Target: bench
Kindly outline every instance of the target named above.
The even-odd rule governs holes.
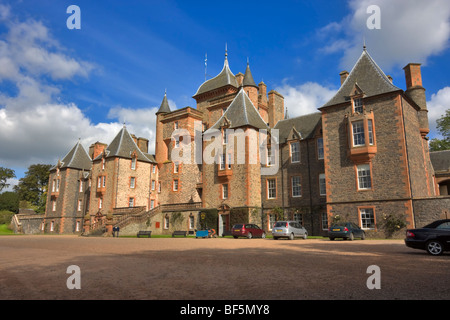
[[[139,231],[137,234],[137,238],[138,238],[142,236],[146,236],[150,238],[151,236],[152,231]]]
[[[232,232],[230,231],[223,231],[222,236],[223,237],[227,236],[231,236],[232,234]]]
[[[175,231],[172,233],[172,237],[176,236],[177,235],[186,237],[187,231]]]

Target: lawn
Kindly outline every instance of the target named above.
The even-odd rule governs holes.
[[[0,224],[0,235],[10,235],[15,233],[11,230],[7,228],[9,227],[5,224]]]

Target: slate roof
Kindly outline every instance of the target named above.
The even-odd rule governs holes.
[[[73,168],[82,170],[86,170],[90,171],[92,166],[92,162],[90,157],[79,141],[77,143],[69,152],[60,162],[60,168]],[[55,165],[51,170],[58,168]]]
[[[234,74],[231,71],[229,67],[227,57],[225,57],[224,65],[222,71],[215,77],[204,82],[198,89],[194,96],[194,97],[203,93],[216,89],[229,85],[234,86],[232,87],[238,88],[238,84]]]
[[[243,86],[252,86],[258,88],[258,87],[255,82],[252,75],[249,65],[249,63],[247,63],[247,65],[243,80]]]
[[[251,126],[257,129],[269,129],[269,127],[265,121],[264,121],[248,96],[242,87],[236,96],[223,114],[221,118],[211,127],[204,133],[207,134],[213,131],[211,129],[220,129],[224,124],[227,120],[229,123],[228,129],[238,128],[245,126]]]
[[[171,111],[168,102],[166,92],[165,94],[159,109],[156,113],[156,114],[163,113],[170,113]]]
[[[145,162],[152,162],[139,148],[136,144],[134,140],[127,130],[125,126],[123,127],[112,141],[105,150],[106,154],[106,158],[114,157],[118,157],[130,159],[132,158],[132,154],[136,151],[137,155],[137,160]],[[99,155],[95,160],[99,159],[103,156]]]
[[[372,58],[365,48],[357,61],[352,70],[333,98],[331,99],[320,108],[322,108],[346,102],[350,100],[349,96],[356,83],[361,88],[364,94],[364,97],[368,97],[389,92],[402,90],[391,83],[391,82]]]
[[[434,169],[436,173],[443,172],[450,172],[450,150],[446,150],[442,151],[438,151],[430,152],[430,159],[432,163]]]
[[[279,142],[285,142],[288,138],[289,134],[293,128],[300,134],[302,139],[312,138],[316,127],[321,121],[321,112],[312,113],[293,118],[286,119],[278,121],[274,128],[279,130]]]

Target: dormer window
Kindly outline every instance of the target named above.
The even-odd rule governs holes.
[[[363,102],[361,97],[358,97],[353,99],[353,112],[356,113],[362,114],[364,109],[363,106]]]

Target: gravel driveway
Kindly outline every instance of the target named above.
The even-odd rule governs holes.
[[[326,239],[289,240],[216,238],[212,239],[178,238],[114,238],[66,236],[0,236],[0,299],[33,299],[80,300],[84,299],[105,300],[115,299],[206,300],[301,300],[402,299],[450,299],[450,254],[432,258],[423,251],[407,248],[401,240],[330,241]],[[79,267],[81,288],[69,290],[66,283],[71,274],[66,271],[71,264]],[[368,289],[367,281],[371,274],[366,271],[371,264],[380,267],[380,289]]]

